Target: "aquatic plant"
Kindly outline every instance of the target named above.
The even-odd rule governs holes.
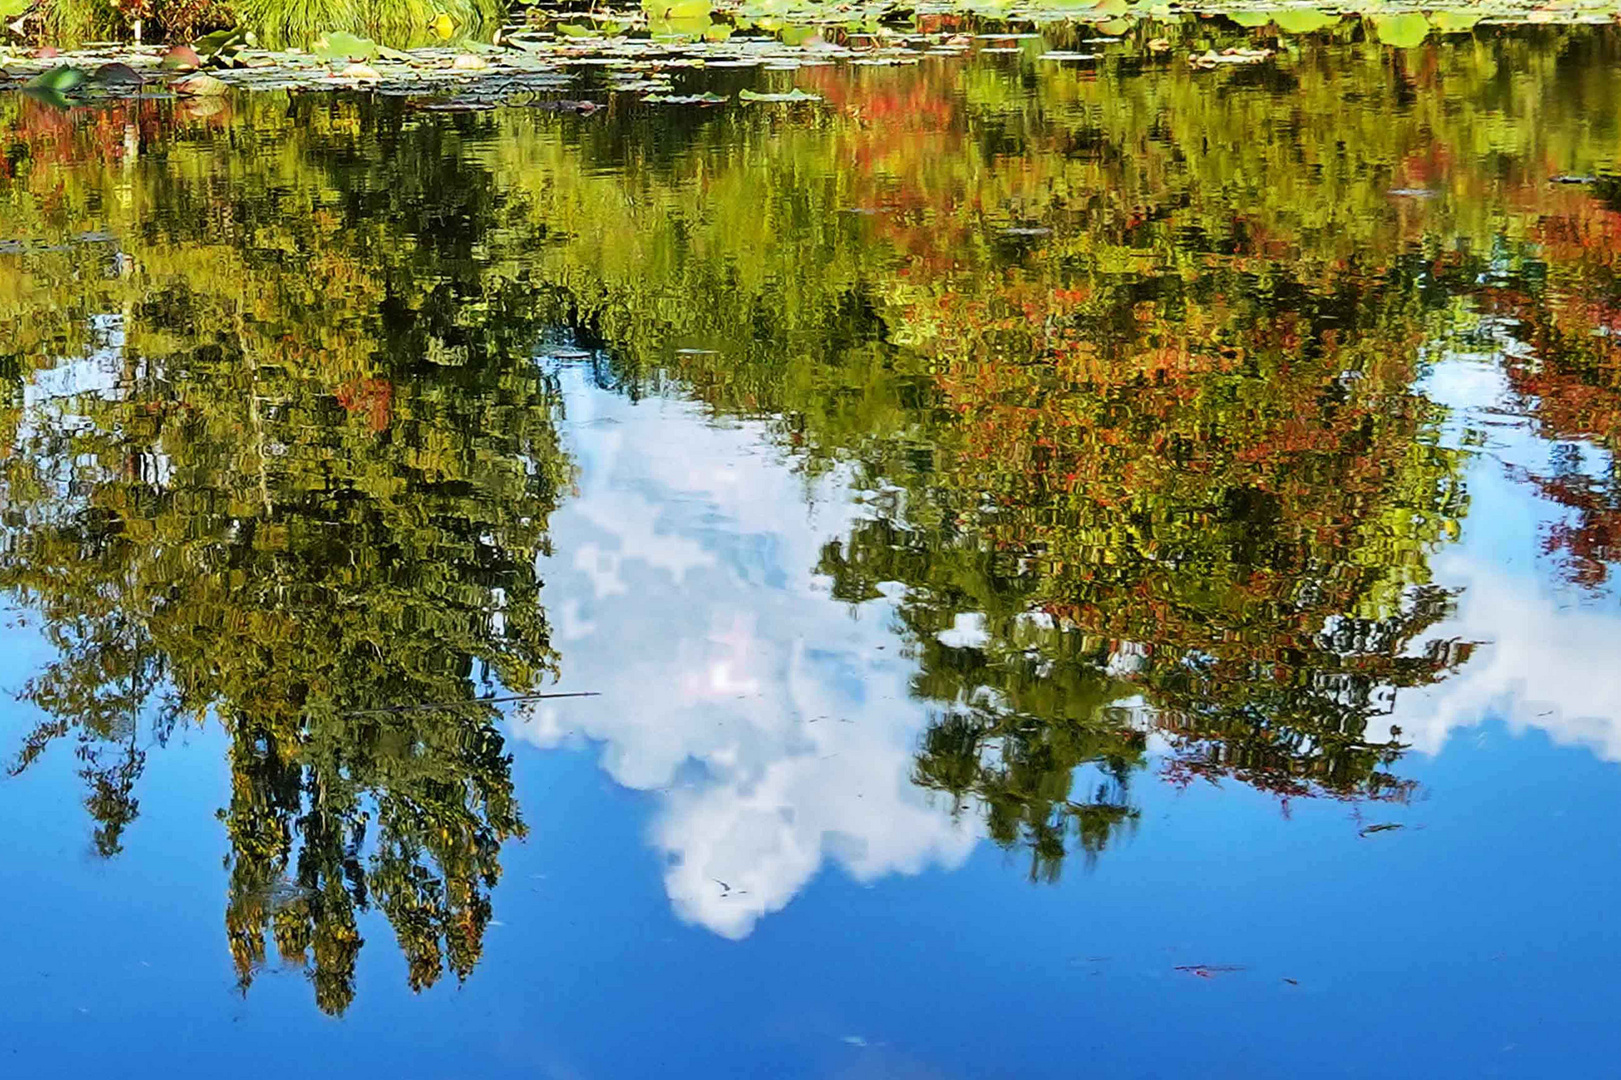
[[[188,41],[201,33],[233,25],[236,18],[228,0],[46,0],[39,8],[47,39],[67,43],[90,40],[122,40],[138,35],[145,41]]]
[[[405,47],[440,39],[444,35],[439,26],[461,36],[490,36],[507,8],[503,0],[232,0],[240,24],[255,31],[263,43],[271,47],[305,47],[322,34],[335,31],[356,34],[392,47]]]
[[[189,42],[202,33],[239,26],[254,32],[263,44],[270,48],[305,47],[324,33],[347,32],[371,38],[390,46],[406,47],[455,36],[490,36],[507,8],[503,0],[42,0],[38,12],[44,40],[65,44],[96,40],[130,40],[138,34],[145,41]]]

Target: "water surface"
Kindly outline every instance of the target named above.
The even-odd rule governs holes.
[[[613,92],[588,116],[530,107],[442,113],[386,97],[265,93],[203,103],[128,101],[66,111],[16,95],[0,99],[1,588],[4,598],[0,879],[12,911],[0,987],[0,1050],[20,1075],[335,1068],[357,1076],[1601,1076],[1619,1051],[1616,809],[1621,803],[1617,440],[1621,438],[1621,43],[1607,30],[1524,29],[1401,49],[1307,41],[1270,63],[1198,71],[1127,42],[1092,63],[1041,61],[1041,40],[988,44],[911,66],[681,72],[681,90],[801,87],[815,103],[670,107]]]

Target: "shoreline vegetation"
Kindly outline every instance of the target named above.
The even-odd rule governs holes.
[[[602,107],[601,91],[639,93],[643,102],[709,106],[734,99],[709,92],[679,93],[673,77],[683,69],[734,67],[788,72],[831,63],[896,66],[973,53],[1024,54],[1043,62],[1089,65],[1123,54],[1203,69],[1262,64],[1287,56],[1307,41],[1369,42],[1404,50],[1517,28],[1612,25],[1621,15],[1617,0],[1558,0],[1540,5],[1511,0],[1449,5],[1381,2],[1318,6],[1289,3],[1129,3],[1125,0],[972,0],[910,5],[776,0],[645,0],[636,8],[562,4],[505,11],[490,0],[408,0],[363,4],[334,0],[295,7],[266,0],[0,0],[0,89],[20,89],[64,108],[108,98],[220,96],[232,90],[364,90],[411,95],[450,94],[445,109],[492,108],[515,100],[583,113]],[[539,101],[540,97],[579,85],[582,68],[605,72],[593,100]],[[813,101],[815,96],[787,86],[780,92],[743,91],[735,100],[746,102]]]

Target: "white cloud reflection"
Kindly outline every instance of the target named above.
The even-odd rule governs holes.
[[[1613,596],[1595,596],[1560,581],[1541,551],[1541,529],[1565,513],[1515,477],[1522,470],[1550,474],[1556,443],[1540,437],[1515,404],[1506,378],[1495,356],[1454,355],[1437,365],[1423,387],[1428,396],[1451,409],[1453,440],[1468,426],[1487,432],[1487,442],[1470,468],[1471,511],[1464,522],[1464,542],[1431,558],[1436,582],[1461,590],[1453,616],[1426,636],[1482,642],[1470,660],[1444,682],[1423,692],[1399,694],[1391,722],[1402,729],[1401,739],[1423,753],[1438,754],[1452,733],[1500,718],[1515,734],[1541,729],[1555,744],[1585,747],[1604,760],[1621,762],[1621,660],[1621,613]],[[1567,443],[1590,470],[1601,472],[1609,466],[1606,452],[1591,444]]]
[[[1606,761],[1621,761],[1621,728],[1615,717],[1621,698],[1621,666],[1616,649],[1621,640],[1621,620],[1614,612],[1578,607],[1573,597],[1543,588],[1533,577],[1508,573],[1465,552],[1443,554],[1436,561],[1437,577],[1464,587],[1454,617],[1434,629],[1431,635],[1484,643],[1461,668],[1442,683],[1419,692],[1399,693],[1390,722],[1401,729],[1400,739],[1422,753],[1438,754],[1453,732],[1499,718],[1517,735],[1534,728],[1545,732],[1555,744],[1585,747]],[[1386,734],[1375,730],[1369,737],[1380,740]]]
[[[863,605],[857,618],[813,573],[823,543],[844,534],[859,509],[850,504],[847,476],[811,481],[795,471],[754,423],[717,426],[692,404],[656,398],[637,404],[590,386],[581,369],[564,369],[569,444],[580,465],[579,492],[552,517],[556,556],[542,569],[565,674],[557,689],[601,690],[602,698],[533,709],[515,724],[517,736],[547,747],[583,737],[599,744],[604,769],[624,787],[660,793],[650,840],[666,858],[665,889],[680,916],[731,938],[745,937],[763,914],[782,909],[830,860],[859,880],[961,864],[978,838],[971,823],[957,823],[908,778],[926,710],[906,693],[912,666],[900,655],[885,603]]]

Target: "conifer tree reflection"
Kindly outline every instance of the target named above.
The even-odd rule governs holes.
[[[109,289],[116,304],[100,341],[60,366],[66,388],[13,423],[17,441],[0,482],[5,521],[0,586],[38,614],[59,656],[24,692],[48,717],[24,743],[13,769],[26,769],[54,739],[77,738],[99,852],[112,855],[137,811],[136,786],[147,749],[185,721],[212,713],[229,735],[232,797],[222,814],[230,844],[226,932],[244,989],[271,954],[309,970],[321,1008],[340,1013],[352,1000],[362,911],[381,910],[406,955],[413,988],[468,974],[479,959],[502,842],[524,831],[490,693],[534,689],[556,668],[537,573],[551,512],[570,472],[555,435],[556,392],[530,357],[541,327],[525,283],[468,255],[501,213],[487,175],[417,138],[377,153],[394,120],[363,113],[357,155],[329,173],[304,165],[287,184],[231,192],[241,203],[224,209],[244,233],[228,245],[211,242],[216,212],[184,175],[155,166],[149,178],[173,205],[197,210],[166,219],[178,235],[151,243],[126,276],[88,275],[86,290]],[[345,208],[297,212],[297,199]]]

